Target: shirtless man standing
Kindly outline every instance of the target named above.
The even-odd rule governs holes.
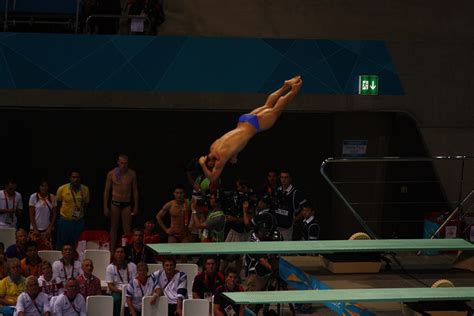
[[[165,231],[168,236],[168,243],[190,242],[189,223],[191,216],[191,211],[189,203],[185,198],[184,188],[180,186],[176,186],[173,193],[175,199],[168,202],[161,209],[156,216],[157,221],[160,227]],[[170,218],[170,226],[169,228],[164,224],[163,219],[169,212]]]
[[[128,168],[128,156],[121,154],[118,158],[117,167],[108,172],[104,191],[104,214],[111,217],[110,243],[111,249],[115,249],[117,237],[117,232],[120,221],[122,218],[123,232],[126,233],[131,233],[132,217],[137,215],[138,211],[138,190],[136,174],[133,170]],[[109,202],[110,190],[112,190],[112,198],[110,201],[110,209],[109,206]],[[133,204],[132,201],[132,194],[133,196]]]
[[[211,145],[209,155],[200,157],[199,162],[206,177],[212,182],[219,178],[227,162],[236,163],[238,154],[246,145],[251,138],[257,133],[268,129],[272,127],[285,107],[296,95],[300,89],[303,81],[299,75],[289,80],[286,80],[281,88],[269,95],[264,105],[255,109],[250,113],[241,115],[236,128],[225,134]]]

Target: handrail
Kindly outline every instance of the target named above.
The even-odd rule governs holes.
[[[75,33],[79,32],[78,31],[79,17],[79,11],[82,0],[76,0],[75,24]],[[3,31],[6,32],[8,27],[8,4],[9,0],[5,0],[5,9],[4,16]],[[68,24],[66,23],[51,22],[47,21],[49,22],[36,22],[34,23],[43,24]],[[16,0],[13,0],[13,9],[17,8],[16,7]],[[30,22],[27,23],[31,23],[31,20]]]
[[[92,18],[117,18],[136,19],[141,19],[145,20],[149,23],[151,23],[151,22],[148,16],[144,15],[129,15],[109,14],[92,14],[87,17],[85,24],[87,30],[89,27],[89,23]]]
[[[328,158],[323,161],[320,168],[320,172],[323,177],[328,183],[329,185],[336,194],[348,208],[359,223],[370,237],[374,239],[378,239],[378,237],[358,213],[334,184],[326,173],[324,168],[331,163],[345,163],[390,162],[433,162],[437,160],[463,160],[462,169],[461,173],[463,173],[464,167],[464,160],[474,158],[473,156],[458,155],[454,156],[445,156],[423,157],[376,157],[370,158],[362,157],[340,158]],[[462,201],[455,209],[453,213],[462,207]],[[445,226],[448,221],[447,219],[438,230],[440,230]],[[460,192],[462,192],[462,181],[460,186]],[[463,202],[467,200],[467,196],[463,201]],[[452,216],[448,217],[452,219]]]

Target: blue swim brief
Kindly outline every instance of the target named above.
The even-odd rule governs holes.
[[[251,124],[256,130],[258,133],[260,130],[260,128],[257,116],[254,114],[244,114],[240,116],[238,122],[245,122]]]

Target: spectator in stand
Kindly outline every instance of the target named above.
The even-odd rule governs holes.
[[[191,207],[192,211],[193,220],[196,227],[201,230],[201,242],[223,242],[224,240],[225,216],[218,203],[216,194],[211,194],[209,200],[209,210],[204,220],[201,219],[204,218],[204,214],[200,214],[197,207],[197,201],[193,198]]]
[[[42,260],[39,256],[36,242],[32,241],[28,241],[26,245],[26,257],[21,260],[22,273],[25,278],[31,275],[37,277],[41,274]]]
[[[156,231],[156,222],[153,220],[148,220],[145,222],[144,229],[144,242],[145,244],[154,243],[159,243],[159,235]]]
[[[8,259],[15,258],[19,259],[20,260],[26,257],[26,251],[27,235],[25,230],[21,228],[16,231],[16,242],[14,245],[10,245],[7,249],[5,253],[5,255]]]
[[[118,316],[120,314],[121,302],[122,291],[123,287],[129,283],[136,276],[137,270],[136,265],[132,262],[127,262],[125,259],[125,253],[123,247],[117,247],[114,252],[113,259],[112,263],[107,266],[106,271],[106,281],[114,301],[114,316]]]
[[[82,272],[77,278],[79,285],[79,290],[80,294],[86,298],[89,296],[98,295],[102,294],[101,288],[101,284],[100,279],[92,274],[94,268],[92,260],[88,259],[84,259],[82,262]]]
[[[62,249],[62,258],[54,262],[52,266],[53,274],[53,279],[59,278],[65,287],[67,280],[72,278],[76,279],[80,275],[81,271],[81,265],[80,261],[74,259],[74,251],[71,245],[65,244]]]
[[[41,179],[38,192],[31,195],[29,201],[29,209],[30,227],[29,240],[36,241],[38,244],[38,250],[52,250],[53,248],[51,237],[57,217],[57,203],[56,198],[53,194],[49,193],[49,184],[45,179]]]
[[[9,316],[13,315],[14,311],[11,306],[16,306],[18,297],[26,288],[25,278],[21,274],[21,267],[19,259],[14,258],[9,260],[7,264],[8,270],[8,275],[0,281],[0,315],[2,312],[4,316]]]
[[[86,302],[84,297],[79,294],[79,284],[77,280],[72,278],[67,281],[66,287],[66,291],[62,294],[58,296],[54,304],[55,305],[50,308],[54,311],[55,315],[73,316],[86,316]]]
[[[84,213],[90,200],[90,196],[88,187],[81,184],[81,174],[76,170],[70,171],[70,183],[65,184],[58,188],[56,196],[57,197],[58,207],[60,210],[60,217],[57,226],[57,232],[56,249],[62,249],[63,245],[67,244],[75,246],[84,228]]]
[[[50,316],[50,306],[48,297],[45,293],[41,292],[39,287],[38,280],[36,276],[30,276],[26,278],[26,291],[20,294],[17,301],[16,308],[17,313],[18,311],[18,316],[35,316],[39,315]]]
[[[265,182],[261,189],[258,192],[260,196],[267,195],[271,196],[275,196],[278,188],[280,185],[278,177],[278,172],[274,169],[270,169],[267,173],[267,177]]]
[[[273,211],[277,221],[277,225],[283,239],[287,241],[293,240],[293,231],[295,222],[297,226],[295,233],[295,237],[299,240],[301,239],[301,228],[302,214],[300,213],[302,206],[306,201],[306,200],[302,192],[296,189],[292,184],[292,178],[290,173],[287,169],[280,172],[280,177],[281,185],[278,189],[278,195],[282,197],[283,203],[279,208]]]
[[[117,232],[121,220],[124,235],[131,233],[132,217],[138,215],[139,198],[136,172],[128,167],[129,159],[127,155],[119,154],[117,162],[117,167],[108,172],[105,185],[104,194],[104,213],[106,217],[110,216],[111,223],[110,236],[110,248],[115,250],[117,237]]]
[[[217,257],[213,256],[208,256],[204,261],[203,267],[203,271],[196,276],[193,283],[192,293],[193,299],[207,299],[211,301],[213,295],[215,295],[217,288],[225,283],[224,276],[221,272],[218,271],[218,261]]]
[[[228,315],[243,316],[244,314],[244,305],[239,305],[235,304],[231,301],[222,295],[222,293],[227,292],[244,292],[243,288],[237,283],[238,277],[238,271],[232,267],[228,267],[226,271],[225,278],[225,284],[218,287],[215,294],[214,299],[213,311],[215,316],[224,316]]]
[[[153,277],[155,278],[156,286],[156,296],[166,296],[168,300],[168,316],[182,316],[182,304],[184,299],[187,299],[187,275],[183,272],[176,270],[176,259],[173,257],[166,257],[163,261],[163,270],[160,270],[153,273]]]
[[[130,316],[140,316],[142,307],[142,298],[146,296],[150,296],[154,295],[155,291],[155,279],[148,274],[148,266],[145,262],[141,262],[137,264],[137,276],[129,282],[128,286],[126,290],[126,308],[125,315]],[[150,302],[153,306],[156,302],[156,295],[155,298]]]
[[[143,242],[144,236],[143,230],[139,228],[135,228],[133,232],[133,243],[124,247],[125,255],[126,260],[130,262],[137,264],[140,262],[151,263],[156,263],[153,251],[145,246]]]
[[[0,242],[0,280],[4,278],[6,275],[6,260],[4,250],[5,250],[4,246],[5,247],[3,242]]]
[[[5,184],[4,190],[0,191],[0,228],[17,228],[17,216],[21,216],[23,208],[23,203],[21,194],[18,192],[16,192],[17,185],[15,179],[8,179]]]
[[[42,261],[42,275],[38,279],[41,291],[47,295],[49,300],[54,296],[61,295],[64,291],[64,287],[62,282],[59,277],[53,278],[52,266],[50,262],[46,261]]]
[[[125,10],[128,15],[139,15],[148,17],[150,23],[148,33],[150,35],[156,35],[158,30],[158,26],[164,22],[164,12],[159,0],[128,0],[127,6]]]

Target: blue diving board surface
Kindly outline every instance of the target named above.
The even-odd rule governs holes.
[[[468,301],[474,299],[474,287],[440,287],[436,288],[406,288],[352,289],[314,290],[272,291],[248,292],[228,292],[222,293],[237,304],[270,304],[293,303],[316,303],[339,302],[381,302],[385,301],[404,302],[433,301]]]
[[[151,249],[161,254],[167,255],[232,254],[278,254],[316,253],[373,252],[407,252],[423,250],[474,250],[474,245],[463,239],[380,239],[376,240],[328,240],[306,241],[250,242],[216,243],[189,243],[167,244],[147,244]]]

